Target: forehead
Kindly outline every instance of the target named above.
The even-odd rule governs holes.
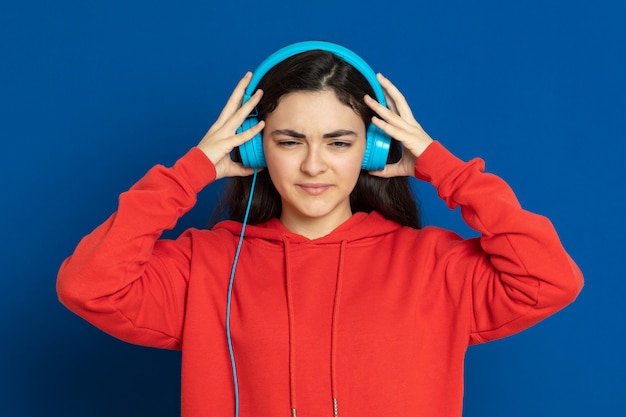
[[[324,90],[320,91],[302,91],[289,93],[282,96],[275,110],[266,116],[266,123],[271,124],[290,124],[289,128],[294,128],[298,126],[307,127],[314,125],[321,127],[326,126],[330,128],[343,128],[350,127],[354,129],[364,127],[363,121],[359,115],[354,109],[340,101],[333,90]]]

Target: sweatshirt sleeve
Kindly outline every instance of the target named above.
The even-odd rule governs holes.
[[[479,238],[466,241],[450,250],[443,257],[446,280],[460,282],[463,296],[468,298],[470,343],[480,343],[504,337],[522,330],[563,308],[575,299],[583,286],[582,273],[563,248],[554,227],[547,218],[522,209],[510,187],[499,177],[484,172],[484,162],[478,158],[465,163],[454,156],[438,142],[433,142],[416,162],[415,171],[416,178],[431,182],[436,187],[438,194],[452,210],[460,205],[461,213],[467,224],[482,234]]]
[[[200,149],[193,148],[170,168],[159,165],[154,167],[128,191],[120,195],[118,210],[102,224],[80,241],[73,254],[62,263],[57,279],[57,291],[60,301],[69,309],[109,334],[132,343],[155,347],[176,349],[180,347],[186,293],[190,264],[190,237],[185,235],[175,241],[159,239],[163,231],[174,227],[178,219],[195,205],[197,192],[215,179],[215,167]]]

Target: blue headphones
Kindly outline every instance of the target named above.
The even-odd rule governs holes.
[[[264,60],[258,67],[245,91],[243,103],[247,102],[256,90],[259,82],[268,71],[279,63],[297,54],[308,51],[319,50],[331,52],[351,65],[363,75],[372,87],[378,102],[386,107],[386,101],[383,90],[370,66],[360,57],[348,49],[339,45],[322,41],[304,41],[287,46],[277,51]],[[361,168],[368,170],[379,170],[385,167],[389,150],[391,139],[388,135],[371,122],[366,133],[366,148]],[[267,166],[263,152],[262,139],[262,134],[260,133],[239,147],[243,165],[248,167],[259,168]],[[251,114],[238,129],[237,134],[247,130],[256,125],[258,121],[255,114]]]

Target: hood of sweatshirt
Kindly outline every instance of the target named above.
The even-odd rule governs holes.
[[[295,337],[296,321],[294,314],[294,306],[292,276],[298,271],[293,271],[290,262],[290,253],[295,246],[304,245],[321,245],[336,244],[339,252],[339,262],[337,266],[335,280],[335,290],[333,303],[330,342],[330,373],[332,402],[329,407],[335,417],[339,416],[339,402],[337,397],[336,376],[337,324],[340,319],[341,291],[344,272],[344,256],[346,247],[353,243],[378,237],[395,231],[403,226],[388,220],[376,212],[369,213],[357,212],[330,233],[317,239],[310,239],[304,236],[291,232],[277,219],[273,219],[265,223],[257,225],[246,225],[243,239],[260,239],[268,243],[283,247],[284,259],[276,262],[284,262],[286,298],[289,328],[289,381],[291,417],[297,417],[295,370],[297,364],[295,355],[296,349]],[[241,238],[242,224],[234,221],[223,221],[216,225],[213,229],[223,229]],[[238,404],[235,358],[231,350],[235,380],[235,397]],[[230,327],[227,323],[227,334],[230,339]],[[235,264],[232,276],[236,267],[236,259]],[[230,315],[228,310],[227,319]]]
[[[289,231],[279,220],[275,218],[265,223],[257,225],[247,225],[245,231],[245,238],[257,238],[280,243],[287,239],[291,244],[314,243],[324,244],[345,242],[349,243],[391,233],[402,227],[400,225],[392,221],[387,220],[380,214],[376,212],[369,213],[357,212],[346,221],[340,225],[330,233],[322,237],[315,239],[310,239],[304,236]],[[240,236],[242,228],[242,223],[227,220],[219,223],[214,228],[227,230],[234,235]]]

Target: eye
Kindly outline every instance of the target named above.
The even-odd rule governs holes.
[[[289,148],[299,145],[300,142],[293,140],[282,140],[278,141],[278,143],[279,146]]]
[[[332,147],[334,147],[340,149],[347,148],[351,146],[352,146],[352,142],[346,141],[341,141],[337,140],[339,141],[334,141],[330,143]]]

